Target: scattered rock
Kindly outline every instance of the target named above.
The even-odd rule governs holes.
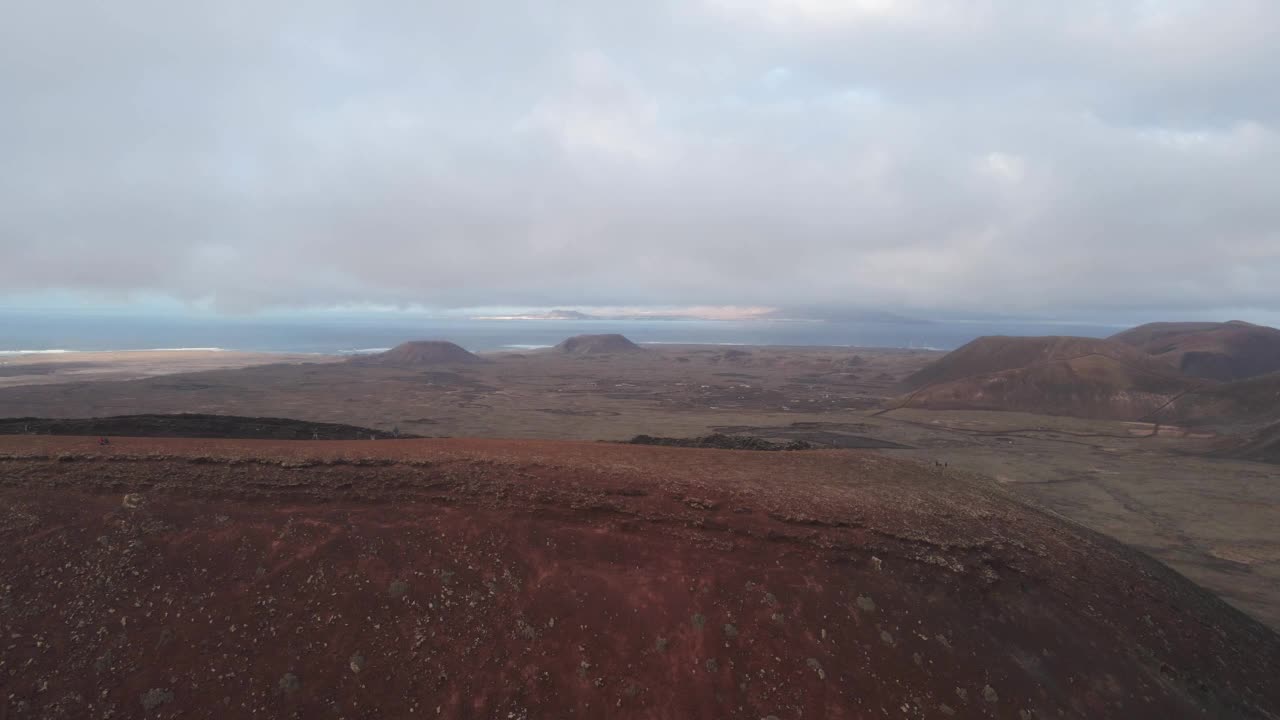
[[[394,599],[399,599],[407,594],[409,587],[407,583],[403,581],[397,580],[391,583],[388,591],[390,596]]]
[[[174,694],[169,688],[153,688],[141,695],[141,703],[145,711],[150,711],[162,705],[172,702],[174,699]]]
[[[294,673],[287,673],[278,681],[278,687],[281,692],[287,693],[291,693],[300,688],[300,680]]]
[[[814,670],[820,679],[825,680],[825,672],[820,663],[816,658],[809,657],[806,661],[807,666]]]
[[[986,701],[990,703],[995,703],[999,701],[999,697],[995,689],[989,685],[983,687],[983,696]]]
[[[730,639],[734,639],[738,637],[738,631],[736,627],[732,624],[725,624],[723,628],[725,636]]]
[[[138,493],[128,493],[123,496],[122,503],[123,507],[130,510],[139,508],[144,504],[143,496]]]
[[[712,500],[690,497],[684,498],[684,503],[691,508],[701,510],[706,510],[708,511],[716,509],[717,503]]]
[[[355,673],[359,673],[365,666],[365,659],[362,654],[356,653],[351,656],[349,663],[350,670]]]

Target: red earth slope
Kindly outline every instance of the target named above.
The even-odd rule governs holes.
[[[980,478],[857,452],[758,453],[578,443],[444,440],[306,442],[132,439],[99,448],[91,438],[2,437],[0,446],[0,717],[80,717],[875,718],[1274,718],[1280,714],[1280,637],[1148,558],[1012,499]]]
[[[1146,418],[1205,385],[1206,381],[1181,376],[1176,369],[1125,344],[1106,340],[1060,336],[1038,337],[992,337],[981,337],[952,352],[905,380],[902,387],[909,392],[893,402],[891,406],[952,410],[999,410],[1105,419],[1132,420]]]
[[[1135,347],[1179,369],[1186,375],[1222,381],[1234,381],[1280,371],[1280,330],[1239,321],[1230,321],[1223,323],[1152,323],[1136,327],[1113,336],[1111,340]]]

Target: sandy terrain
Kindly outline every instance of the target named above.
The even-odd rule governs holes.
[[[841,451],[767,453],[535,441],[421,440],[294,442],[124,438],[103,449],[90,438],[0,437],[0,560],[0,717],[232,717],[999,718],[1265,718],[1280,715],[1280,637],[1159,564],[1105,537],[1029,508],[986,478],[868,453]]]
[[[137,351],[38,353],[19,355],[0,355],[0,388],[16,386],[104,380],[130,380],[170,374],[245,367],[273,363],[330,362],[338,358],[317,355],[197,350],[148,350]]]

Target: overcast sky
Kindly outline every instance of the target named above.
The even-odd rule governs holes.
[[[164,295],[232,311],[355,303],[420,303],[433,306],[738,305],[850,304],[871,307],[1074,314],[1249,308],[1280,312],[1280,2],[1273,0],[644,0],[301,2],[274,0],[65,2],[6,3],[0,16],[0,297],[67,289],[105,298]]]

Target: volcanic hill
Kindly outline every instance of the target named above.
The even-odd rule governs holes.
[[[238,717],[983,718],[1274,718],[1280,715],[1280,637],[1165,567],[1111,540],[1023,505],[983,478],[876,455],[852,452],[763,453],[569,442],[444,440],[294,442],[133,438],[97,448],[92,438],[0,436],[0,621],[0,717]]]
[[[1280,422],[1280,371],[1229,383],[1209,384],[1179,399],[1178,404],[1160,415],[1183,422],[1223,426],[1255,427],[1261,424]]]
[[[565,354],[582,355],[589,355],[642,352],[642,348],[621,334],[586,334],[569,337],[557,345],[555,349]]]
[[[1280,370],[1280,330],[1239,321],[1221,323],[1152,323],[1136,327],[1113,336],[1111,340],[1132,346],[1178,368],[1186,375],[1222,381],[1240,380]]]
[[[354,359],[355,363],[399,367],[409,367],[443,365],[474,364],[485,362],[480,357],[451,342],[443,341],[409,341],[401,344],[383,353]]]
[[[901,387],[909,392],[892,406],[943,409],[1004,410],[1105,419],[1137,420],[1163,409],[1178,397],[1205,384],[1201,381],[1181,376],[1176,369],[1125,344],[1107,340],[1066,336],[1028,337],[987,336],[976,339],[905,379]]]

